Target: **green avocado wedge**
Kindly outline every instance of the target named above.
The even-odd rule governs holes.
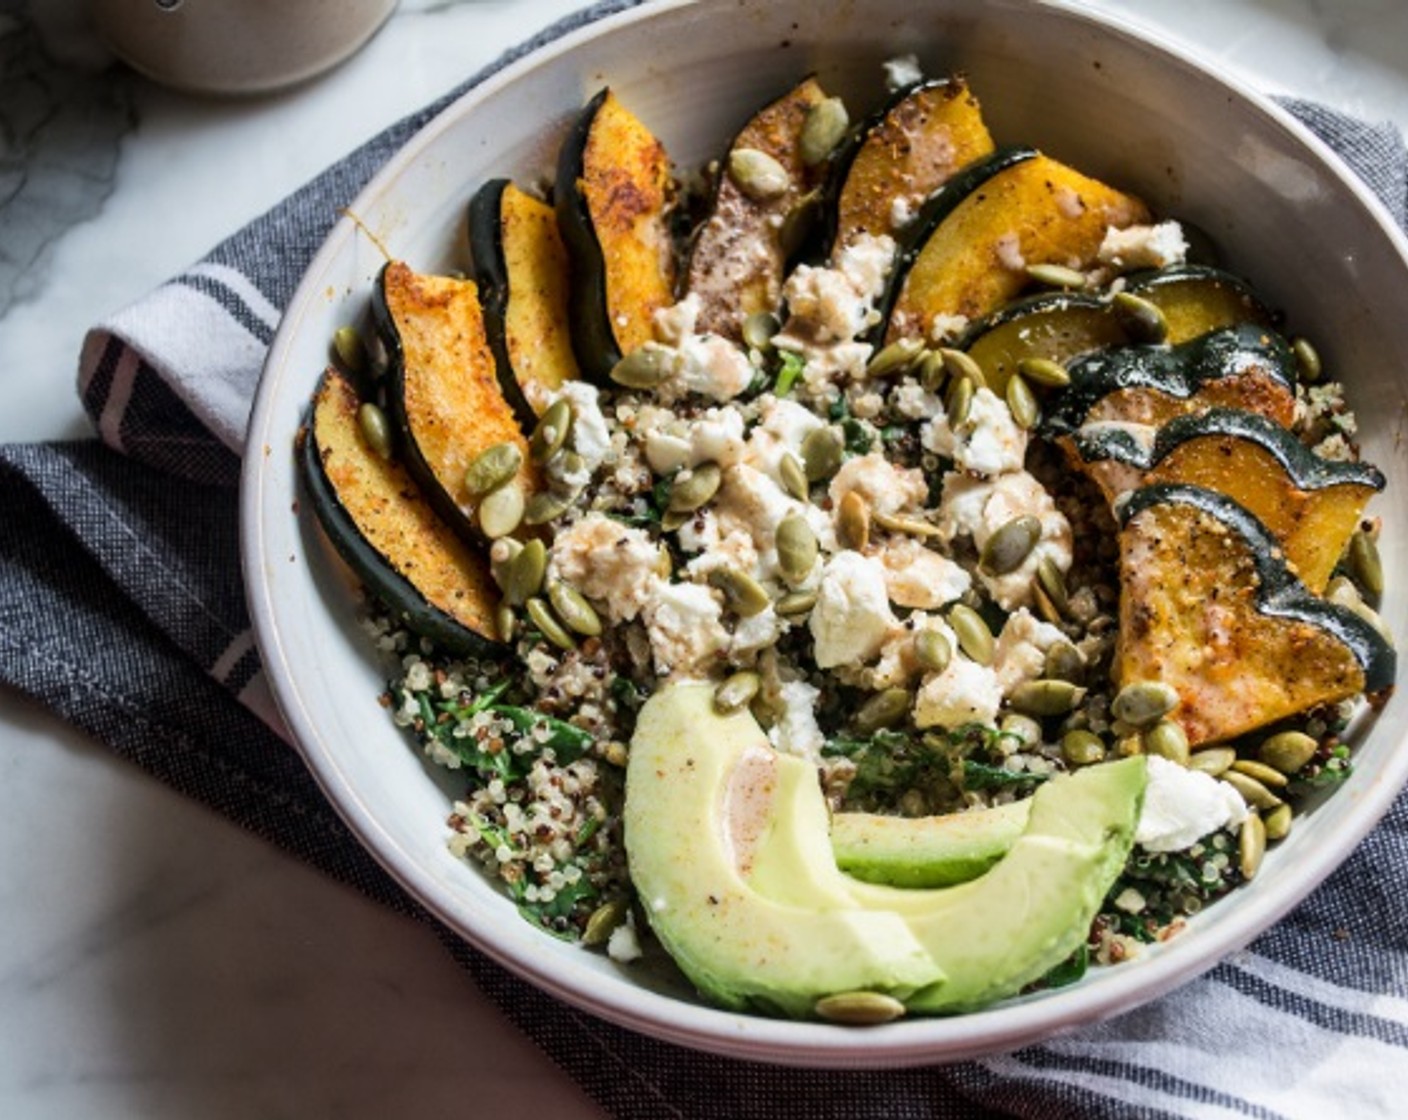
[[[1025,828],[1031,805],[1028,799],[985,809],[918,818],[862,813],[838,813],[832,819],[831,842],[835,860],[842,871],[861,881],[906,888],[935,888],[955,885],[977,878],[1005,856]]]

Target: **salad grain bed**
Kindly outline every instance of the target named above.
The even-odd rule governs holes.
[[[1309,340],[1291,335],[1246,281],[1215,266],[1201,234],[1030,147],[997,147],[963,78],[929,81],[896,59],[884,102],[862,121],[809,77],[760,110],[701,176],[681,176],[658,139],[609,89],[590,101],[565,140],[554,186],[545,196],[497,179],[474,194],[468,224],[473,277],[425,275],[392,261],[377,279],[370,332],[343,328],[300,441],[305,483],[329,538],[369,589],[368,638],[397,665],[382,702],[433,762],[462,774],[466,788],[449,815],[451,849],[500,882],[528,921],[629,963],[656,933],[703,994],[726,1005],[861,1024],[912,1012],[964,1010],[1021,990],[1076,981],[1089,964],[1124,961],[1254,875],[1305,799],[1350,775],[1349,724],[1391,691],[1395,651],[1374,606],[1383,590],[1377,520],[1364,512],[1384,477],[1359,459],[1353,413]],[[698,866],[699,891],[720,875],[744,905],[896,913],[940,967],[849,990],[725,976],[690,955],[670,887],[654,870],[662,845],[707,848],[699,836],[661,836],[625,803],[643,719],[694,686],[709,688],[712,711],[694,721],[701,753],[739,740],[701,817],[727,866]],[[926,906],[949,907],[1027,861],[1042,827],[1090,864],[1052,936],[998,987],[940,999],[943,984],[964,992]],[[1045,821],[1080,773],[1147,758],[1134,784],[1101,796],[1135,815],[1091,838]],[[793,836],[800,864],[842,902],[787,899],[775,834]],[[801,759],[818,781],[789,809],[783,759]],[[710,939],[748,941],[747,919],[719,919]],[[806,840],[812,795],[827,802],[821,841]]]

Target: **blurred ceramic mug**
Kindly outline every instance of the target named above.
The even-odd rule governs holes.
[[[397,0],[88,0],[96,30],[125,62],[158,82],[190,91],[229,94],[260,93],[309,79],[350,56],[372,36],[393,10]]]

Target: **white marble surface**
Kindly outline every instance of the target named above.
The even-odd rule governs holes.
[[[487,1116],[597,1116],[580,1091],[493,1010],[424,930],[377,908],[158,785],[32,706],[0,691],[0,1117]],[[50,113],[43,98],[71,94],[77,103],[112,85],[101,47],[87,33],[80,0],[29,0],[52,52],[74,69],[57,81],[16,82],[17,69],[39,64],[23,2],[0,0],[0,398],[0,441],[37,440],[88,433],[72,387],[78,345],[89,323],[138,297],[374,131],[437,95],[515,41],[580,5],[574,0],[408,0],[364,52],[335,72],[291,92],[249,101],[193,100],[132,79],[105,112]],[[1401,0],[1093,0],[1092,5],[1157,28],[1256,87],[1323,99],[1355,113],[1408,126],[1408,5]]]

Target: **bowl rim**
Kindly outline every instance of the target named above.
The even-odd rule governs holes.
[[[294,372],[289,354],[305,318],[322,304],[329,269],[359,228],[344,213],[313,257],[286,308],[265,362],[250,418],[240,484],[241,560],[251,621],[271,690],[297,749],[322,790],[357,839],[408,894],[477,950],[567,1004],[643,1034],[715,1054],[786,1064],[838,1068],[890,1068],[962,1059],[1014,1048],[1139,1006],[1199,976],[1268,928],[1315,889],[1358,845],[1391,805],[1408,776],[1408,752],[1398,752],[1385,774],[1357,791],[1358,814],[1333,844],[1302,853],[1300,877],[1272,896],[1250,893],[1217,926],[1157,947],[1138,962],[1119,968],[1117,984],[1090,982],[953,1018],[910,1019],[862,1033],[825,1024],[779,1020],[725,1011],[647,989],[623,977],[619,984],[601,985],[598,972],[564,975],[552,955],[533,952],[543,934],[524,922],[517,931],[455,907],[439,896],[432,876],[389,835],[357,787],[350,783],[304,704],[282,642],[278,612],[261,572],[268,554],[264,517],[289,515],[286,506],[270,508],[265,455],[247,451],[271,446],[283,401],[279,388]],[[1328,145],[1265,94],[1203,60],[1186,44],[1125,14],[1091,9],[1069,0],[1024,0],[1168,57],[1235,95],[1293,140],[1353,196],[1408,266],[1408,240],[1381,202]],[[362,214],[460,117],[521,75],[625,26],[714,0],[655,0],[590,18],[518,57],[452,101],[402,145],[360,191],[348,210]]]

